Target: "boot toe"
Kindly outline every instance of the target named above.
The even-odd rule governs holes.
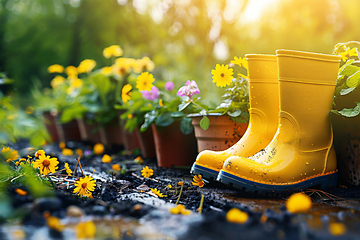
[[[201,152],[200,152],[197,157],[195,163],[195,164],[212,169],[213,170],[220,171],[222,168],[224,162],[229,156],[230,158],[230,154],[224,151],[220,151],[216,152],[216,151],[205,150]]]

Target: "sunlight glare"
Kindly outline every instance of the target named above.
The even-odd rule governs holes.
[[[256,21],[261,17],[262,12],[268,8],[271,5],[277,4],[278,0],[249,0],[249,2],[245,9],[244,13],[244,17],[243,21],[247,22],[251,22]]]

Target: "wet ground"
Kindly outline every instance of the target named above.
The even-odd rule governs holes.
[[[360,239],[360,189],[341,187],[328,192],[313,190],[305,191],[312,198],[313,206],[309,213],[295,215],[288,212],[285,206],[286,196],[278,198],[264,198],[250,195],[216,182],[209,182],[202,188],[191,185],[192,177],[187,169],[177,168],[169,169],[156,167],[155,159],[146,159],[142,165],[133,162],[137,154],[120,152],[114,150],[107,152],[114,157],[111,163],[103,163],[100,156],[89,154],[81,159],[85,174],[93,176],[97,181],[97,187],[93,194],[93,199],[83,200],[72,194],[73,187],[66,186],[56,189],[56,197],[37,200],[25,199],[13,194],[12,196],[16,202],[15,210],[23,212],[15,219],[3,221],[0,230],[0,239],[77,239],[77,227],[80,222],[92,221],[96,227],[95,239],[260,239]],[[73,170],[77,162],[75,156],[62,156],[58,145],[47,145],[44,149],[47,154],[51,154],[57,157],[61,165],[66,161]],[[228,223],[226,219],[226,212],[234,207],[248,213],[250,218],[243,224]],[[46,210],[60,219],[67,227],[59,232],[49,229],[43,216]],[[189,215],[173,215],[168,211],[175,206],[180,188],[178,182],[184,182],[184,189],[179,202],[193,212]],[[329,230],[331,223],[343,223],[347,230],[337,237]],[[144,179],[141,175],[141,170],[144,166],[148,166],[154,170],[154,175],[149,179]],[[27,143],[20,143],[12,147],[18,150],[23,157],[29,154]],[[65,145],[70,148],[87,150],[88,146],[82,143],[69,142]],[[115,174],[111,169],[112,164],[119,164],[125,172]],[[158,197],[150,192],[149,188],[157,188],[167,197]],[[201,216],[197,210],[199,206],[202,193],[204,197],[204,203]],[[81,172],[79,168],[76,173],[81,177]]]

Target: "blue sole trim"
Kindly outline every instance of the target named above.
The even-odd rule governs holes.
[[[201,174],[204,179],[211,180],[211,179],[216,180],[219,172],[202,166],[200,166],[195,163],[192,166],[190,173],[193,174]]]
[[[338,178],[338,172],[331,174],[325,175],[309,179],[298,183],[286,185],[274,185],[259,183],[250,180],[244,179],[221,170],[218,175],[217,181],[227,184],[247,192],[258,194],[270,194],[288,192],[293,192],[306,189],[307,188],[316,187],[320,187],[321,190],[327,190],[336,187]]]

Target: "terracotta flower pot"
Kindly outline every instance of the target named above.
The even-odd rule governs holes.
[[[188,135],[184,135],[180,130],[180,121],[176,121],[168,127],[162,127],[158,129],[156,125],[152,123],[152,128],[153,132],[156,152],[158,166],[162,167],[183,166],[190,166],[194,161],[196,157],[197,153],[197,149],[196,140],[194,132]]]
[[[80,132],[77,121],[75,119],[67,123],[60,123],[59,116],[56,117],[56,118],[58,134],[59,136],[59,140],[64,142],[71,141],[81,141],[81,137]]]
[[[153,131],[152,128],[148,128],[145,132],[140,132],[139,128],[136,128],[134,131],[138,138],[139,139],[140,149],[142,153],[143,158],[153,158],[156,156],[154,139],[153,135]]]
[[[233,145],[238,142],[245,132],[248,126],[248,123],[237,123],[233,120],[227,115],[223,115],[213,114],[207,115],[210,121],[210,125],[208,129],[204,131],[200,126],[200,122],[203,116],[196,114],[191,115],[196,137],[198,146],[198,152],[205,150],[221,151],[227,149]]]
[[[43,112],[43,114],[45,126],[49,133],[53,142],[57,142],[59,141],[59,137],[57,128],[56,123],[56,117],[55,119],[56,114],[49,111],[45,111],[47,112]]]
[[[79,128],[80,133],[82,142],[83,141],[89,141],[92,143],[100,143],[105,144],[107,143],[105,133],[104,128],[99,128],[99,124],[98,123],[90,124],[88,123],[87,119],[77,119],[77,121]]]
[[[122,142],[126,151],[130,151],[137,148],[140,149],[140,145],[138,136],[135,132],[131,133],[127,130],[124,128],[124,124],[121,123],[120,116],[126,111],[122,110],[118,110],[117,113],[117,120],[120,126],[121,134],[120,134]]]
[[[124,142],[122,137],[123,133],[122,127],[121,127],[119,122],[116,117],[116,119],[113,121],[109,123],[104,126],[104,130],[106,138],[106,144],[111,148],[113,145],[122,146]]]

